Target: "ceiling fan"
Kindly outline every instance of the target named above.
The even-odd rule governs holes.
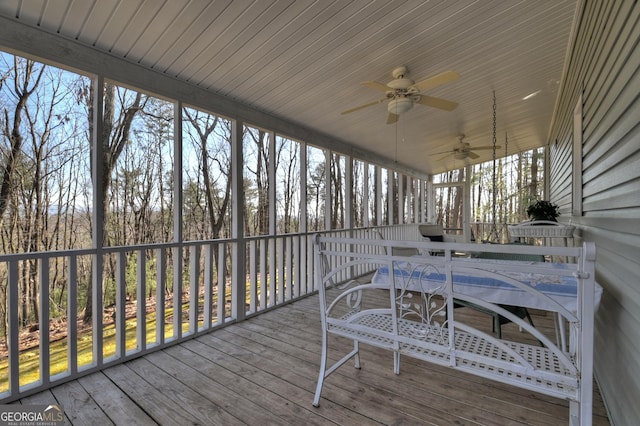
[[[415,103],[448,111],[455,109],[458,104],[454,102],[421,94],[422,92],[440,85],[457,80],[460,76],[457,72],[451,71],[446,71],[416,83],[408,77],[408,70],[406,66],[401,66],[393,70],[392,75],[395,79],[386,84],[387,85],[374,81],[367,81],[360,84],[385,93],[385,97],[378,100],[343,111],[341,114],[347,114],[389,100],[387,107],[389,113],[387,121],[387,125],[398,121],[399,115],[410,110]]]
[[[454,148],[450,150],[433,154],[435,155],[442,154],[446,154],[442,159],[452,154],[454,158],[459,160],[463,160],[469,158],[476,159],[480,156],[473,151],[492,149],[495,147],[491,146],[481,146],[471,147],[469,143],[463,141],[465,136],[463,133],[458,136],[458,142]],[[495,149],[500,149],[500,146],[496,146]]]

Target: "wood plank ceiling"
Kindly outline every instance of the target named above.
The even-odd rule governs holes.
[[[423,173],[434,173],[463,166],[466,161],[436,153],[453,149],[461,132],[472,147],[492,144],[492,92],[496,93],[498,154],[503,154],[506,136],[509,154],[546,144],[576,9],[576,0],[510,1],[468,0],[450,1],[242,0],[2,0],[0,14],[198,86],[273,115],[334,136],[343,141]],[[396,124],[387,124],[387,101],[343,116],[340,111],[385,97],[382,93],[359,84],[367,80],[389,83],[392,69],[405,64],[415,82],[450,69],[460,73],[461,79],[426,91],[428,95],[452,100],[460,104],[452,113],[418,104],[401,116]],[[491,159],[492,150],[479,151],[474,163]],[[522,98],[533,93],[537,94],[526,101]]]

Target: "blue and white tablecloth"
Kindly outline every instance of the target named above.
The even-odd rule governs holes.
[[[482,272],[457,271],[453,270],[452,279],[455,292],[497,304],[511,305],[557,312],[559,308],[544,298],[501,280],[497,277],[482,276]],[[486,259],[464,259],[471,268],[474,262],[481,262],[485,264],[496,263],[496,269],[491,271],[527,284],[539,292],[549,297],[569,311],[575,313],[577,309],[577,279],[573,276],[534,273],[500,270],[499,264],[506,262]],[[399,261],[394,263],[394,272],[396,287],[414,291],[434,292],[439,288],[443,288],[446,281],[446,274],[436,267],[419,263]],[[385,284],[389,282],[389,266],[383,265],[377,270],[372,279],[373,284]],[[602,293],[602,287],[595,282],[594,311],[598,308]],[[563,270],[567,271],[572,265],[561,263],[555,263],[550,266],[559,271]],[[532,265],[532,262],[522,261],[508,261],[510,265]]]

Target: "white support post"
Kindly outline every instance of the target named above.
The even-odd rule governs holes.
[[[398,216],[397,221],[398,224],[405,224],[405,185],[406,177],[404,174],[397,172],[397,186],[398,190],[397,205]]]
[[[376,218],[375,225],[379,226],[383,224],[383,209],[381,199],[382,201],[382,171],[380,166],[375,166],[375,181],[376,214]]]
[[[269,188],[268,189],[268,198],[269,204],[268,208],[269,218],[269,235],[276,236],[277,216],[276,187],[276,170],[277,164],[275,160],[276,158],[276,134],[272,131],[267,133],[268,141],[268,151],[269,159],[266,165],[268,176],[267,176]]]
[[[393,185],[394,175],[394,171],[390,169],[387,169],[387,213],[388,211],[387,220],[387,225],[394,225],[394,205],[393,201],[394,197]]]
[[[300,203],[299,210],[300,214],[299,219],[299,232],[303,235],[305,235],[307,231],[307,158],[307,145],[303,141],[298,144],[300,151]],[[312,263],[307,262],[308,257],[306,238],[300,245],[300,253],[301,265],[299,278],[302,282],[306,282],[306,291],[310,293],[313,289],[313,278],[310,274],[312,270]],[[266,294],[266,279],[263,290]],[[266,265],[263,271],[266,277]]]
[[[467,243],[471,241],[471,180],[472,166],[468,164],[465,168],[465,175],[463,187],[463,242]]]
[[[432,177],[430,174],[427,184],[427,197],[426,201],[427,211],[427,222],[434,223],[436,219],[435,210],[435,197]]]
[[[174,196],[173,215],[173,227],[174,241],[178,244],[173,250],[173,263],[174,267],[173,276],[173,334],[174,338],[182,338],[182,275],[183,269],[182,261],[183,255],[182,210],[183,203],[182,182],[182,148],[181,144],[182,138],[182,101],[174,101],[174,108],[174,183],[173,192]]]
[[[105,217],[104,194],[102,183],[105,171],[103,166],[104,162],[104,150],[102,138],[103,133],[104,97],[104,79],[103,75],[98,75],[93,81],[94,88],[92,121],[93,131],[91,143],[93,147],[92,154],[93,209],[92,218],[94,224],[93,229],[92,241],[95,251],[95,255],[92,259],[92,320],[92,358],[93,364],[100,367],[103,362],[103,325],[102,321],[103,303],[102,295],[103,291],[103,254]]]
[[[344,207],[346,211],[344,213],[344,228],[351,230],[353,227],[353,221],[354,217],[353,206],[354,206],[353,199],[354,192],[353,185],[353,158],[345,155],[345,180],[344,184],[345,192],[345,200]]]
[[[326,178],[325,187],[325,229],[328,230],[332,229],[331,219],[332,215],[333,195],[332,197],[331,178],[332,174],[331,161],[331,151],[327,150],[324,150],[325,156],[325,180]]]
[[[363,165],[363,197],[362,201],[363,207],[363,227],[370,227],[369,197],[369,168],[371,165],[365,162]]]
[[[240,321],[244,319],[246,314],[245,303],[246,294],[245,253],[244,220],[243,159],[243,131],[244,123],[241,121],[232,121],[232,177],[232,237],[236,240],[236,244],[231,253],[232,281],[231,298],[231,315],[235,320]]]
[[[308,203],[307,196],[307,175],[308,171],[307,156],[307,144],[303,142],[299,143],[300,153],[300,207],[299,205],[300,216],[299,220],[300,224],[300,233],[307,233],[307,207]]]
[[[422,199],[421,194],[421,190],[422,186],[421,184],[421,180],[417,178],[412,178],[413,184],[414,197],[413,202],[413,216],[414,222],[418,222],[422,221],[421,216],[422,214],[420,206],[420,200]]]

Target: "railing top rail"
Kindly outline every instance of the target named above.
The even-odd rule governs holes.
[[[69,249],[38,252],[13,253],[7,254],[0,254],[0,262],[25,260],[37,258],[41,259],[48,258],[76,256],[93,255],[99,251],[104,254],[145,250],[164,249],[179,247],[185,247],[210,244],[233,243],[238,241],[235,239],[228,238],[226,239],[200,240],[177,242],[154,243],[142,244],[135,244],[127,246],[106,246],[99,249],[94,248]]]

